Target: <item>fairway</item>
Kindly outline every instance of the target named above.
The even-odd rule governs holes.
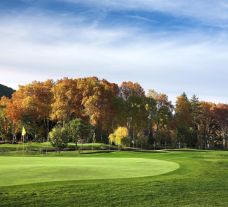
[[[155,153],[120,152],[102,153],[80,154],[76,152],[65,152],[57,153],[53,152],[42,155],[37,155],[21,154],[18,152],[12,152],[0,155],[0,206],[7,207],[24,206],[22,207],[33,206],[53,206],[98,207],[102,206],[113,207],[113,206],[120,207],[155,207],[159,206],[164,207],[181,207],[185,206],[204,207],[228,207],[228,152],[224,151],[204,151],[190,150],[188,151],[158,151]]]
[[[94,158],[88,157],[82,158],[60,157],[0,157],[0,167],[1,165],[0,174],[0,186],[6,186],[26,184],[35,183],[56,181],[79,180],[104,179],[127,178],[154,176],[167,173],[175,170],[179,168],[179,166],[176,162],[165,161],[154,159],[132,158]]]

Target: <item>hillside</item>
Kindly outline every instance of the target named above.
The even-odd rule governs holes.
[[[0,98],[3,96],[11,97],[14,92],[14,90],[13,89],[8,87],[1,84],[0,85]]]

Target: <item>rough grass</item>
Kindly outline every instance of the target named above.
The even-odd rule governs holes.
[[[38,142],[28,142],[30,143],[18,144],[0,144],[0,153],[4,153],[15,152],[19,153],[24,152],[38,152],[55,151],[55,149],[51,144],[50,142],[36,143]],[[84,144],[78,144],[78,148],[80,148],[80,150],[101,150],[116,149],[116,147],[101,143],[86,143]],[[75,144],[73,143],[69,143],[66,149],[67,150],[75,150]]]
[[[173,152],[161,153],[118,152],[91,154],[79,154],[74,152],[49,153],[41,157],[45,159],[50,158],[63,157],[68,158],[72,157],[89,158],[104,158],[108,160],[111,158],[119,159],[126,158],[132,158],[155,159],[174,162],[178,163],[181,167],[176,170],[162,175],[148,177],[104,179],[69,181],[57,181],[42,183],[34,183],[34,184],[0,187],[0,206],[69,206],[78,206],[83,207],[87,206],[98,207],[102,206],[147,207],[159,206],[178,207],[186,206],[191,207],[224,207],[228,207],[228,152],[224,151],[210,151],[206,152],[190,151],[171,151]]]

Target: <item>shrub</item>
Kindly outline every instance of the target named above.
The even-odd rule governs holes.
[[[58,126],[57,126],[52,129],[52,130],[49,134],[49,138],[52,145],[53,146],[59,149],[60,150],[66,148],[68,143],[68,132],[67,128]]]

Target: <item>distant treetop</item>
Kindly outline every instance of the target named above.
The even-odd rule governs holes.
[[[8,87],[1,84],[0,85],[0,98],[4,96],[9,97],[10,98],[15,91],[16,90],[12,90],[14,89]]]

